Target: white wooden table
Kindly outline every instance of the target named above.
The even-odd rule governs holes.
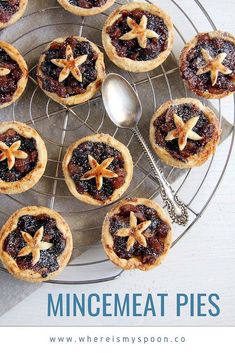
[[[222,325],[235,325],[235,308],[234,304],[235,290],[234,270],[235,266],[235,243],[234,239],[235,217],[235,210],[234,206],[235,192],[234,184],[235,178],[235,159],[233,154],[224,179],[215,197],[200,221],[191,229],[189,234],[172,250],[167,260],[162,266],[148,273],[134,272],[126,272],[120,279],[113,282],[83,286],[54,286],[46,284],[0,318],[0,325],[72,325],[76,326],[99,325]],[[47,293],[83,293],[87,294],[94,292],[99,294],[112,292],[125,293],[140,292],[146,294],[150,292],[154,293],[161,292],[167,292],[170,298],[166,317],[162,318],[105,318],[101,320],[96,318],[47,318]],[[174,297],[178,291],[188,293],[208,293],[215,292],[219,294],[221,299],[221,314],[216,318],[205,317],[201,318],[189,318],[187,314],[180,318],[176,318]],[[235,20],[233,15],[235,11],[235,0],[200,0],[211,16],[218,28],[229,31],[235,34]],[[219,159],[217,163],[224,162],[223,150],[226,146],[221,146],[218,153]],[[182,3],[187,0],[175,0]],[[231,115],[232,111],[227,112]]]

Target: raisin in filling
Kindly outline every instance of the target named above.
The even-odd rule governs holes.
[[[14,94],[17,89],[17,84],[20,79],[22,76],[22,72],[19,66],[16,61],[13,60],[6,52],[3,48],[0,48],[0,68],[5,68],[11,71],[7,75],[1,76],[0,77],[0,104],[6,103],[11,101]]]
[[[136,9],[130,12],[125,10],[120,13],[121,17],[116,20],[113,25],[107,28],[107,32],[111,39],[112,44],[115,48],[117,53],[119,57],[125,57],[135,61],[145,61],[150,60],[155,58],[162,52],[167,49],[168,31],[163,19],[146,11],[142,11],[141,9]],[[141,19],[144,14],[148,18],[147,28],[155,32],[160,36],[157,38],[147,39],[147,44],[146,48],[141,48],[138,43],[137,39],[135,38],[131,40],[120,40],[119,38],[123,35],[131,30],[127,23],[127,17],[132,18],[135,22],[139,24]]]
[[[174,106],[169,109],[165,112],[154,122],[155,132],[155,142],[160,146],[165,149],[170,153],[172,157],[177,159],[183,162],[187,162],[187,158],[191,156],[200,152],[204,147],[211,139],[213,135],[214,131],[214,125],[210,123],[204,113],[195,106],[191,104],[183,104]],[[200,116],[196,125],[193,129],[202,139],[197,141],[192,140],[188,139],[185,148],[181,151],[178,145],[178,138],[171,141],[166,141],[165,138],[169,132],[175,129],[174,118],[174,114],[176,114],[182,118],[184,122],[188,121],[192,117]]]
[[[198,37],[197,45],[188,52],[187,57],[185,61],[181,67],[182,77],[188,82],[189,86],[192,90],[207,91],[213,94],[218,94],[223,93],[224,90],[231,92],[235,92],[235,87],[234,83],[235,77],[235,45],[228,41],[224,40],[220,38],[215,38],[211,39],[208,34],[203,34]],[[199,68],[205,65],[205,62],[202,56],[201,50],[202,48],[209,52],[212,58],[215,57],[221,53],[226,53],[227,55],[222,64],[233,72],[229,75],[225,75],[219,72],[216,84],[212,87],[210,72],[204,74],[198,75],[196,74]]]
[[[129,259],[133,257],[138,257],[143,264],[154,264],[156,260],[164,251],[164,245],[165,239],[170,229],[169,225],[160,219],[155,209],[148,207],[144,205],[138,205],[126,204],[120,208],[119,213],[113,215],[110,219],[110,225],[109,229],[110,233],[113,237],[114,244],[113,249],[119,258],[125,259]],[[128,228],[129,226],[130,212],[134,212],[137,219],[138,224],[150,220],[152,224],[147,228],[143,234],[145,235],[147,243],[147,247],[144,247],[135,240],[134,246],[127,252],[127,243],[128,237],[120,237],[115,235],[118,230],[122,228]]]
[[[20,0],[12,0],[10,1],[0,1],[0,22],[5,23],[7,23],[15,13],[19,10],[20,4]]]
[[[59,269],[59,265],[57,259],[60,254],[64,251],[66,244],[66,240],[61,232],[57,227],[55,219],[48,217],[45,213],[37,216],[27,215],[20,217],[17,224],[17,228],[8,235],[4,242],[3,249],[5,251],[15,260],[18,266],[22,270],[32,270],[41,274],[42,277],[46,278],[48,274],[55,271]],[[43,236],[42,241],[54,244],[49,250],[40,251],[40,259],[33,267],[32,262],[32,253],[26,256],[18,257],[19,252],[27,245],[22,236],[21,232],[25,232],[33,236],[42,227],[44,228],[44,232]]]
[[[125,181],[126,173],[124,166],[124,160],[121,153],[117,150],[110,146],[104,143],[96,142],[86,142],[79,145],[73,152],[72,157],[68,166],[69,173],[76,186],[77,191],[81,194],[83,194],[86,192],[94,198],[98,200],[103,201],[111,197],[114,191],[119,188],[123,185]],[[109,170],[111,170],[119,176],[111,179],[103,178],[103,184],[101,190],[97,190],[95,178],[88,180],[79,180],[87,171],[91,169],[88,159],[88,155],[90,155],[100,164],[106,159],[112,157],[114,158],[112,162],[108,167]]]
[[[83,8],[88,9],[95,7],[100,7],[106,4],[107,0],[97,0],[99,1],[91,0],[68,0],[68,1],[71,5],[76,6]]]
[[[28,155],[26,159],[15,159],[15,164],[11,170],[8,169],[8,164],[6,159],[0,162],[0,180],[7,182],[15,182],[20,180],[24,177],[35,168],[38,161],[38,153],[36,144],[36,140],[33,138],[26,138],[20,135],[13,129],[9,129],[4,133],[0,135],[0,141],[4,142],[9,148],[14,142],[21,140],[21,144],[19,150],[26,152]],[[1,155],[1,150],[0,153]]]
[[[49,92],[55,93],[62,98],[66,98],[74,95],[81,94],[85,93],[88,85],[93,82],[97,79],[96,60],[97,60],[98,54],[94,52],[89,42],[85,41],[80,42],[75,38],[69,37],[62,43],[53,42],[50,47],[45,53],[45,59],[41,65],[41,69],[43,73],[43,76],[38,78],[41,80],[43,89]],[[50,61],[53,59],[65,59],[66,48],[69,44],[73,51],[74,58],[84,55],[88,55],[87,59],[79,68],[82,75],[82,83],[75,79],[71,73],[69,75],[63,82],[59,82],[59,76],[62,70]]]

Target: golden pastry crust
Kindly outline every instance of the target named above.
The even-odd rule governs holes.
[[[78,199],[83,202],[94,205],[105,205],[110,203],[120,198],[122,194],[126,191],[129,186],[132,179],[133,173],[133,165],[132,158],[129,151],[126,146],[107,134],[97,134],[93,135],[87,136],[75,142],[68,148],[64,157],[62,165],[65,181],[71,193]],[[124,184],[119,188],[114,190],[113,194],[105,200],[97,200],[87,193],[81,194],[76,190],[76,186],[70,175],[68,168],[69,163],[71,159],[74,149],[79,145],[87,141],[96,142],[102,142],[112,147],[121,152],[123,159],[124,159],[126,175]]]
[[[153,149],[158,156],[162,160],[167,164],[174,167],[184,169],[202,165],[215,151],[217,146],[219,142],[221,131],[219,126],[219,122],[214,112],[209,108],[203,105],[199,100],[190,98],[182,98],[180,99],[170,100],[161,105],[154,114],[151,120],[150,125],[150,141]],[[191,104],[195,106],[202,111],[207,118],[209,123],[213,124],[214,128],[213,135],[211,139],[204,147],[199,153],[192,155],[188,158],[186,163],[180,161],[172,157],[172,155],[164,148],[158,145],[155,141],[155,131],[154,122],[166,111],[173,105],[180,105],[182,104]]]
[[[122,69],[127,71],[134,72],[147,72],[154,69],[164,62],[169,55],[172,49],[173,43],[173,24],[171,18],[163,11],[159,8],[154,5],[146,3],[131,2],[122,6],[121,6],[111,13],[104,25],[102,32],[102,40],[105,51],[111,61],[116,65]],[[124,10],[131,11],[136,10],[134,9],[139,9],[150,12],[151,14],[156,15],[162,18],[164,22],[168,29],[168,39],[167,48],[162,52],[155,58],[150,60],[142,61],[137,61],[129,59],[130,58],[120,57],[117,53],[116,48],[112,45],[110,36],[107,32],[107,28],[113,24],[120,16],[120,12]]]
[[[6,28],[7,27],[13,24],[19,20],[23,15],[26,9],[28,2],[28,0],[20,0],[19,9],[10,19],[8,22],[0,22],[0,29]]]
[[[0,41],[0,48],[4,49],[9,56],[18,64],[22,72],[22,76],[17,83],[17,88],[12,97],[11,101],[1,104],[0,105],[0,109],[8,106],[15,102],[23,93],[25,89],[28,79],[28,68],[26,63],[24,59],[17,49],[8,43],[3,41]]]
[[[24,192],[28,190],[34,186],[38,182],[42,176],[45,170],[47,162],[47,150],[44,142],[38,133],[32,128],[25,124],[18,122],[10,121],[12,122],[0,122],[0,134],[5,133],[8,129],[12,129],[22,136],[26,138],[34,138],[36,142],[38,154],[38,161],[34,169],[30,172],[24,177],[20,180],[13,182],[7,182],[0,179],[0,193],[7,194],[16,194]]]
[[[187,59],[188,54],[190,50],[194,48],[197,44],[199,35],[200,36],[208,34],[211,39],[215,38],[219,38],[223,40],[228,41],[235,45],[235,36],[227,32],[218,31],[215,31],[211,32],[204,32],[200,33],[193,38],[190,42],[186,44],[181,53],[179,60],[179,67],[181,75],[182,75],[183,67],[184,63]],[[225,91],[221,93],[211,93],[208,91],[203,91],[199,89],[192,89],[189,85],[188,81],[184,80],[185,83],[189,89],[193,91],[199,96],[206,97],[204,98],[211,99],[216,99],[225,97],[233,93],[233,92],[229,91]],[[235,85],[235,80],[234,83]]]
[[[107,214],[104,220],[102,228],[102,243],[105,251],[110,260],[115,264],[120,267],[126,270],[137,269],[144,271],[149,270],[161,264],[163,260],[166,256],[171,246],[172,242],[172,229],[171,222],[169,218],[165,213],[163,209],[157,204],[151,200],[142,198],[132,198],[130,199],[125,199],[120,202],[113,207]],[[157,211],[158,217],[163,221],[169,225],[169,230],[167,235],[164,241],[164,250],[162,254],[157,258],[154,264],[143,264],[139,258],[133,257],[129,259],[125,259],[119,258],[113,249],[113,237],[110,233],[109,229],[110,223],[110,218],[114,215],[118,213],[121,207],[126,204],[137,205],[144,205]]]
[[[60,5],[66,10],[74,14],[74,15],[85,16],[89,16],[98,14],[103,12],[113,5],[115,1],[116,0],[107,0],[105,4],[101,6],[97,7],[88,8],[84,8],[77,6],[71,5],[68,0],[57,0]]]
[[[54,278],[59,275],[59,274],[67,264],[71,256],[73,247],[73,240],[72,235],[70,229],[68,225],[62,217],[62,216],[53,210],[45,207],[29,206],[17,211],[11,216],[2,228],[0,232],[0,258],[3,264],[8,271],[15,277],[22,280],[30,282],[40,282],[47,281]],[[36,272],[32,270],[21,270],[18,266],[16,262],[8,253],[4,251],[4,242],[7,237],[13,230],[17,228],[17,224],[18,220],[21,216],[28,215],[36,216],[41,214],[45,214],[49,217],[55,219],[57,228],[60,230],[66,240],[66,245],[64,250],[62,254],[58,256],[57,260],[59,265],[59,269],[58,270],[48,274],[47,278],[43,278],[40,273]]]
[[[41,69],[41,66],[45,59],[45,54],[41,54],[38,65],[37,70],[38,83],[40,87],[46,95],[55,101],[64,105],[73,105],[83,103],[87,101],[95,95],[99,91],[105,76],[105,70],[103,54],[96,45],[87,39],[83,37],[73,36],[77,41],[85,41],[89,42],[93,50],[98,56],[96,61],[97,79],[89,84],[86,89],[85,93],[75,95],[64,98],[59,96],[55,93],[49,92],[43,89],[41,80],[39,79],[43,77],[43,73]],[[54,40],[45,48],[45,51],[49,49],[53,42],[63,43],[67,37],[62,37]]]

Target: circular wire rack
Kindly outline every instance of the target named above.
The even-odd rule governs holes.
[[[122,131],[114,126],[106,115],[100,93],[85,104],[69,107],[51,101],[38,87],[35,75],[35,70],[39,56],[47,44],[55,38],[74,34],[85,37],[97,43],[102,51],[101,36],[102,25],[110,11],[99,15],[85,18],[73,16],[55,3],[55,7],[39,8],[24,17],[14,26],[2,32],[1,39],[9,41],[21,51],[30,68],[29,75],[29,83],[23,97],[10,108],[4,109],[2,116],[2,120],[15,120],[24,122],[34,127],[41,135],[46,143],[49,157],[46,171],[40,182],[32,189],[21,195],[1,195],[0,214],[1,224],[18,208],[33,204],[47,206],[61,213],[70,224],[74,238],[74,249],[71,262],[58,278],[49,282],[55,284],[84,284],[95,283],[117,279],[124,272],[112,264],[106,257],[100,243],[100,234],[103,217],[111,206],[95,207],[83,204],[75,199],[69,192],[65,184],[61,169],[61,162],[66,149],[73,141],[85,135],[103,132],[114,136],[129,147],[133,157],[134,165],[134,180],[124,197],[145,197],[154,199],[161,204],[158,183],[145,159],[142,151],[131,131]],[[121,71],[110,62],[106,62],[107,72],[116,72],[126,77],[133,86],[138,94],[143,106],[143,116],[139,127],[148,140],[148,127],[150,118],[158,106],[166,100],[190,95],[179,76],[179,72],[177,64],[177,51],[180,51],[189,38],[201,31],[190,17],[186,8],[178,4],[182,1],[166,0],[168,1],[158,1],[158,5],[164,9],[169,6],[169,12],[174,13],[174,18],[180,18],[179,25],[175,23],[175,41],[174,48],[169,58],[158,69],[146,74],[134,74]],[[221,169],[216,168],[216,154],[205,165],[197,170],[181,171],[167,166],[157,160],[167,179],[173,184],[177,194],[185,203],[188,209],[190,221],[185,229],[174,224],[174,240],[172,247],[185,235],[201,216],[212,199],[223,177],[231,155],[234,138],[234,120],[229,124],[223,117],[224,113],[221,100],[217,100],[216,104],[217,114],[224,131],[222,138],[227,141],[224,156],[224,162]],[[204,8],[198,0],[194,0],[193,5],[198,12],[199,16],[203,16],[207,25],[206,30],[215,30],[216,26]],[[229,105],[233,107],[235,120],[235,98],[231,96]],[[120,6],[122,2],[116,1],[115,6]],[[203,99],[204,104],[211,104]],[[213,174],[213,183],[210,175]],[[6,271],[2,266],[1,271]],[[189,35],[187,39],[185,33]]]

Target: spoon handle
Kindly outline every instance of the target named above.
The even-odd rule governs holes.
[[[149,148],[141,134],[137,126],[135,128],[131,129],[137,138],[141,145],[146,155],[152,169],[159,183],[160,187],[160,193],[163,200],[167,207],[169,215],[170,215],[171,219],[180,225],[186,225],[188,221],[188,212],[186,207],[182,201],[178,198],[175,192],[171,186],[165,178],[162,172],[157,165],[152,153]]]

